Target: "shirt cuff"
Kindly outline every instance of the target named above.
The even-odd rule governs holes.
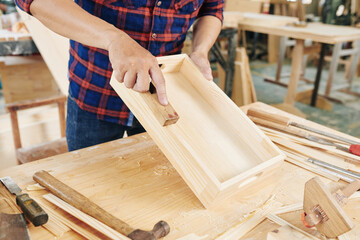
[[[30,5],[32,4],[33,0],[15,0],[16,5],[23,11],[29,14],[31,14],[30,11]]]

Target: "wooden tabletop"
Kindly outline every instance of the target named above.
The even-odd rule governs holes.
[[[223,26],[237,28],[239,23],[246,24],[244,23],[255,24],[260,24],[260,23],[265,25],[282,26],[287,25],[285,24],[296,22],[298,18],[294,17],[268,14],[254,13],[249,12],[227,11],[225,12],[224,13],[224,17]]]
[[[270,195],[274,195],[276,200],[285,205],[301,202],[303,197],[304,183],[316,175],[289,163],[285,162],[279,171],[277,179],[268,179],[260,186],[248,190],[248,197],[234,197],[222,205],[212,209],[205,209],[158,148],[149,136],[145,133],[72,152],[11,168],[0,170],[0,177],[11,176],[23,190],[30,184],[35,184],[31,177],[36,171],[46,170],[62,181],[83,194],[117,217],[125,221],[134,227],[149,230],[159,220],[166,220],[171,227],[171,233],[164,239],[176,239],[187,236],[191,239],[213,239],[240,222],[246,214],[263,205]],[[47,228],[30,226],[29,228],[32,239],[54,239],[54,232],[61,232],[61,239],[81,239],[83,238],[72,230],[58,227],[53,233]],[[265,239],[266,233],[280,226],[271,221],[267,220],[246,235],[245,239]],[[27,191],[30,195],[77,225],[86,229],[90,228],[58,209],[41,197],[47,191],[41,190],[39,191]],[[285,214],[283,218],[309,232],[315,232],[302,226],[299,213]],[[360,216],[358,211],[347,210],[348,214],[352,217],[356,225],[360,225]],[[0,189],[0,205],[2,200],[11,198],[5,189]],[[348,207],[357,207],[360,202],[351,200]],[[254,105],[273,109],[268,105],[257,103]],[[360,229],[356,228],[354,234],[360,234]],[[197,236],[200,238],[192,238],[188,236]],[[99,239],[107,239],[100,235]]]
[[[280,25],[268,24],[264,20],[254,21],[250,21],[246,20],[239,20],[239,27],[243,30],[275,35],[282,36],[286,36],[291,37],[297,39],[310,39],[314,41],[323,43],[334,44],[340,42],[352,41],[360,39],[360,30],[359,28],[344,26],[339,26],[327,24],[317,23],[310,23],[305,27],[296,27],[291,24]],[[275,16],[278,18],[281,16]]]

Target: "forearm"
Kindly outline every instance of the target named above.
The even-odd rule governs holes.
[[[88,13],[79,6],[73,0],[34,0],[30,7],[31,14],[42,22],[45,26],[61,35],[82,43],[86,45],[103,49],[108,50],[108,48],[113,39],[118,38],[131,39],[127,34],[101,19]]]
[[[221,21],[217,18],[213,16],[203,16],[197,20],[194,26],[193,35],[193,52],[197,52],[208,55],[207,54],[215,42],[221,30]]]

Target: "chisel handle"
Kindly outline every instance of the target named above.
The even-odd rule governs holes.
[[[255,117],[258,118],[272,122],[286,126],[287,126],[291,123],[290,118],[283,116],[281,116],[277,114],[264,111],[258,108],[256,108],[252,107],[248,109],[247,114],[249,116]]]
[[[255,117],[249,116],[250,119],[255,123],[260,125],[278,130],[295,135],[296,136],[304,138],[307,138],[309,135],[306,131],[295,128],[290,126],[286,126],[272,122],[262,119]]]
[[[16,196],[16,202],[23,212],[26,218],[31,222],[32,222],[35,227],[40,226],[48,222],[48,215],[40,206],[34,199],[30,198],[28,194],[27,193],[23,193]]]
[[[135,230],[126,223],[117,218],[109,213],[99,206],[80,193],[63,183],[45,171],[41,170],[34,174],[33,179],[52,193],[66,202],[78,209],[100,221],[119,232],[127,236],[128,235]]]

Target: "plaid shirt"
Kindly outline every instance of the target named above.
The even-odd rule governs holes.
[[[223,4],[224,0],[136,0],[138,1],[128,0],[119,1],[113,0],[74,0],[77,4],[89,13],[102,19],[122,30],[155,56],[166,55],[180,53],[187,31],[197,17],[208,15],[214,16],[222,20]],[[97,118],[103,120],[129,126],[132,126],[133,116],[126,106],[111,87],[109,83],[112,72],[112,68],[108,56],[108,52],[104,50],[87,46],[76,41],[70,40],[69,78],[70,82],[69,89],[70,93],[75,99],[80,108],[89,112],[96,114]],[[33,0],[15,0],[16,4],[24,11],[29,13],[31,4]]]

